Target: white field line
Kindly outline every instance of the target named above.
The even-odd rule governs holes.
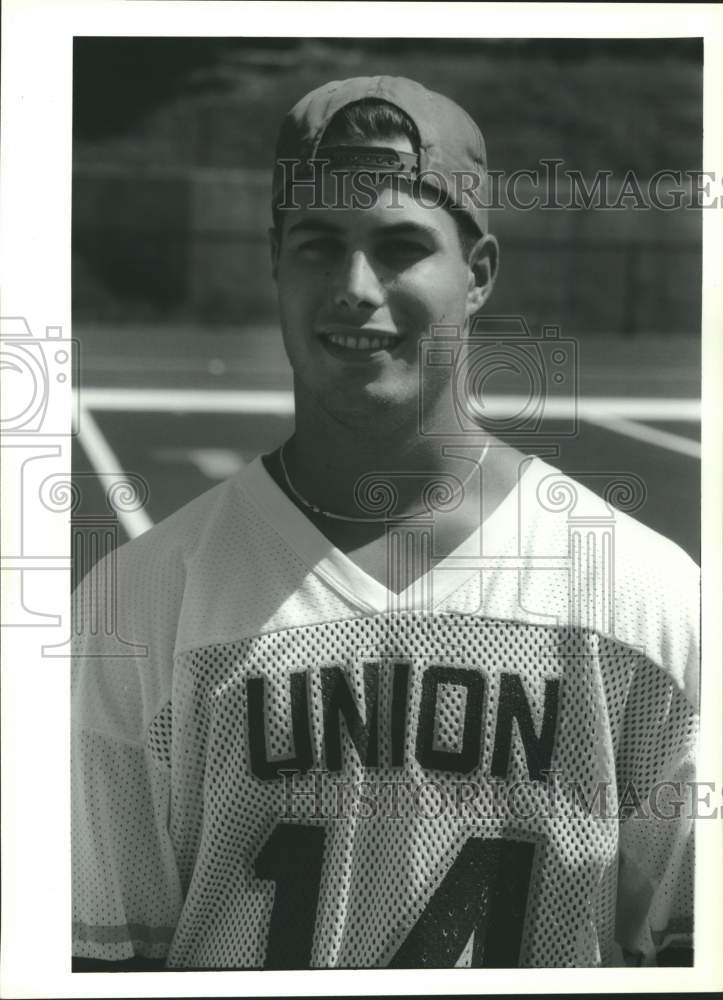
[[[79,416],[78,436],[80,443],[103,486],[107,488],[116,483],[119,475],[123,476],[124,472],[118,459],[88,409],[84,407]],[[130,538],[134,538],[153,527],[153,522],[145,510],[125,511],[119,509],[116,514]]]
[[[172,412],[176,411],[214,413],[248,413],[292,415],[295,409],[292,390],[204,390],[87,388],[80,390],[80,400],[83,406],[94,410],[121,411]]]
[[[585,418],[588,422],[631,438],[652,444],[658,447],[699,459],[701,458],[701,446],[698,442],[686,437],[620,417],[603,417]]]
[[[84,408],[109,411],[248,413],[292,415],[294,411],[293,392],[289,390],[229,390],[87,388],[80,390],[80,401]],[[700,420],[701,406],[699,399],[687,398],[664,399],[658,398],[586,397],[578,400],[552,399],[544,404],[544,414],[552,419],[568,418],[576,414],[581,419],[593,421],[598,418],[611,418],[661,420],[696,423]],[[529,400],[521,396],[499,395],[487,399],[490,415],[515,415],[529,406]]]
[[[110,486],[123,471],[118,459],[91,414],[91,409],[103,411],[237,413],[294,415],[293,392],[288,390],[196,390],[89,388],[80,392],[82,410],[79,425],[79,440],[94,470],[103,484]],[[626,436],[699,459],[702,450],[699,443],[683,436],[637,423],[633,418],[697,423],[700,419],[700,401],[693,399],[678,399],[599,397],[588,397],[574,402],[566,400],[549,400],[545,407],[545,414],[553,419],[568,418],[576,412],[579,418]],[[153,522],[145,510],[117,512],[129,537],[134,538],[152,528]],[[529,401],[519,396],[497,396],[490,399],[490,412],[513,415],[522,411]]]

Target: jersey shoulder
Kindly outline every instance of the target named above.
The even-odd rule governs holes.
[[[629,491],[614,483],[598,492],[538,459],[530,468],[521,493],[523,545],[530,558],[542,553],[561,555],[568,563],[569,598],[568,605],[570,617],[587,607],[590,620],[581,623],[643,653],[671,676],[672,680],[694,701],[697,687],[700,613],[700,573],[698,565],[681,547],[615,504],[630,499]]]
[[[241,472],[212,487],[188,502],[142,534],[121,545],[104,560],[114,562],[114,569],[120,580],[131,579],[135,587],[142,586],[146,580],[152,585],[159,572],[173,572],[183,575],[187,566],[208,535],[217,530],[223,531],[225,522],[236,522],[237,527],[244,524],[244,493],[239,486]]]
[[[228,522],[242,527],[246,522],[243,511],[244,499],[234,476],[203,493],[140,536],[119,547],[88,568],[73,594],[73,616],[72,669],[75,723],[137,741],[153,717],[170,696],[174,653],[188,595],[188,585],[198,551],[205,548],[205,537],[209,534],[228,540]]]

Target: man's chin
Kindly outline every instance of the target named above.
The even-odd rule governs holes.
[[[392,429],[416,425],[418,414],[418,392],[403,391],[399,387],[370,382],[351,391],[339,392],[330,392],[321,396],[319,400],[324,410],[335,418],[338,422],[351,426],[367,428],[370,434],[388,434]]]

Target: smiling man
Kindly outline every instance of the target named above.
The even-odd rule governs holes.
[[[394,97],[413,113],[382,97],[391,81],[362,79],[313,91],[290,113],[280,133],[274,179],[274,228],[271,233],[274,274],[277,278],[284,343],[294,371],[296,433],[283,449],[266,459],[266,467],[281,488],[313,518],[326,537],[383,584],[396,588],[409,586],[422,564],[412,559],[390,566],[387,550],[389,520],[361,510],[355,488],[371,470],[382,477],[395,496],[394,508],[386,512],[394,520],[429,511],[421,498],[433,482],[452,493],[449,510],[435,509],[436,554],[453,552],[479,525],[481,496],[477,464],[483,452],[491,472],[483,481],[487,514],[513,489],[523,455],[477,432],[460,443],[455,414],[454,368],[420,365],[420,346],[438,327],[463,333],[491,294],[497,274],[499,246],[487,229],[485,147],[478,129],[456,104],[405,79],[393,80]],[[428,431],[420,435],[420,417]]]
[[[461,107],[410,80],[381,76],[330,83],[300,100],[281,125],[273,182],[271,247],[284,341],[294,374],[296,422],[292,438],[119,551],[117,582],[103,565],[77,592],[79,638],[73,667],[74,955],[109,962],[143,958],[168,968],[565,967],[652,963],[666,948],[691,944],[693,844],[690,798],[697,716],[697,569],[683,552],[544,462],[493,437],[466,390],[485,377],[466,378],[466,364],[498,363],[470,338],[471,322],[492,295],[499,255],[484,205],[487,166],[482,134]],[[117,607],[118,635],[93,633],[88,608],[98,592]]]

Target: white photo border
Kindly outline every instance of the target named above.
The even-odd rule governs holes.
[[[66,340],[71,334],[70,265],[72,130],[72,64],[74,36],[348,36],[353,24],[366,36],[531,38],[540,37],[702,37],[704,41],[704,169],[723,174],[723,132],[718,97],[723,89],[723,10],[716,4],[454,3],[274,3],[90,0],[4,0],[2,52],[1,251],[3,316],[24,317],[34,334]],[[723,916],[719,888],[723,883],[720,821],[697,823],[695,967],[688,969],[444,970],[75,974],[70,972],[69,659],[41,656],[47,628],[3,628],[2,681],[3,839],[1,994],[16,997],[343,995],[707,991],[723,985]],[[723,306],[723,208],[703,212],[703,608],[702,729],[699,779],[716,783],[715,805],[721,796],[722,645],[721,639],[722,481],[720,452]],[[3,607],[30,605],[55,608],[66,623],[69,609],[69,519],[61,539],[55,519],[51,534],[40,522],[32,529],[55,561],[31,592],[20,593],[17,580],[4,587]],[[22,500],[14,476],[22,475],[28,444],[3,451],[3,551],[13,552],[23,527]],[[50,458],[48,469],[70,476],[70,378],[57,385],[58,423],[31,443]]]

